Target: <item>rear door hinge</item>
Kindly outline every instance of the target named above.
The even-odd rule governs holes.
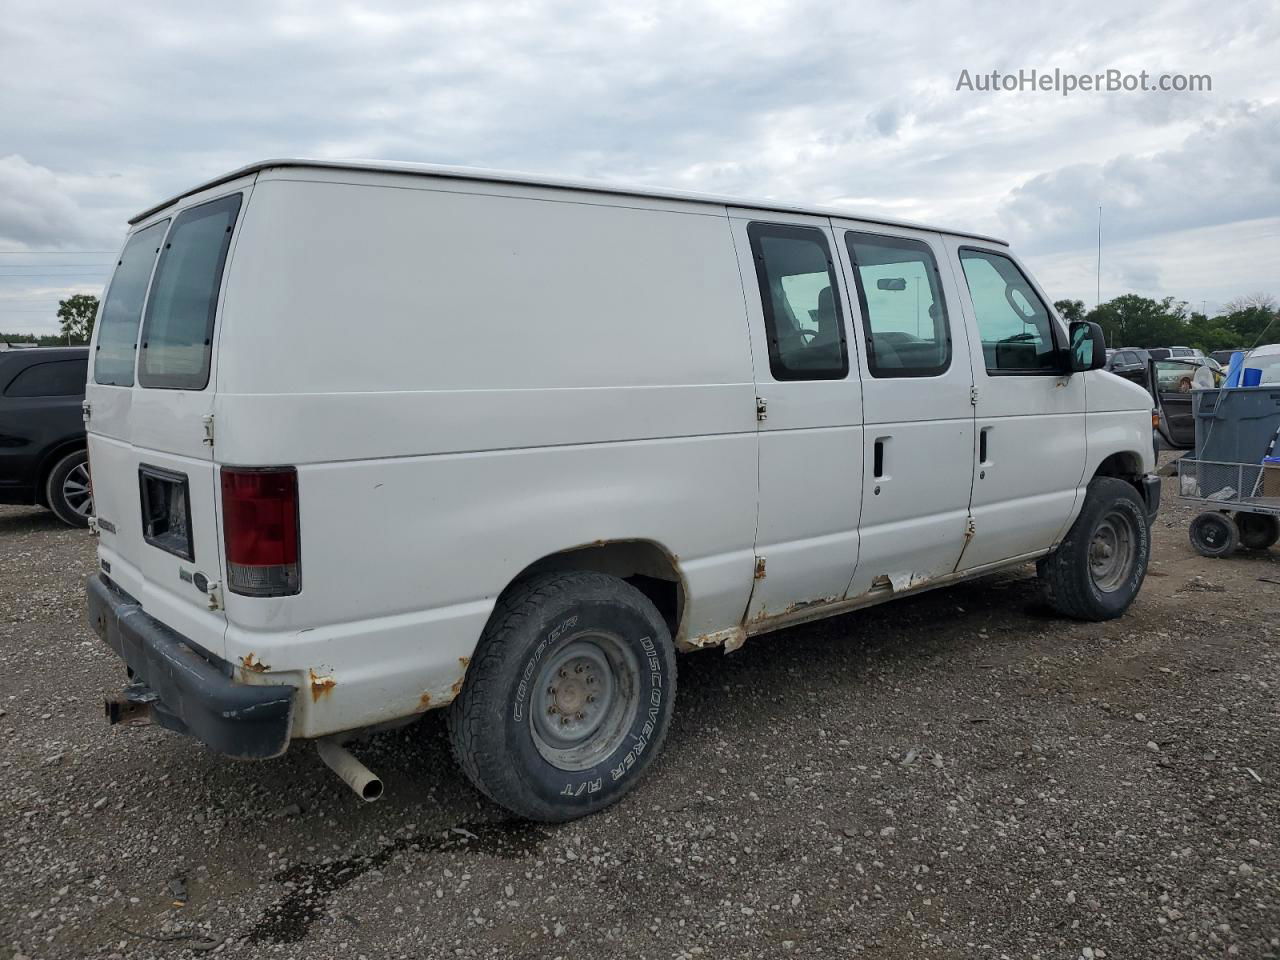
[[[214,415],[205,415],[202,419],[204,431],[204,436],[203,443],[211,447],[214,445]]]
[[[756,399],[756,418],[758,422],[763,422],[767,420],[767,407],[768,403],[767,399],[757,396]]]
[[[209,611],[216,611],[222,609],[223,601],[221,584],[216,583],[209,583],[206,590]]]
[[[977,386],[971,386],[970,393],[970,399],[971,405],[976,407],[979,394]]]
[[[973,517],[971,516],[967,518],[964,539],[967,544],[976,534],[976,523]]]
[[[755,559],[754,579],[758,580],[766,578],[766,558],[763,556],[757,556]]]
[[[91,417],[91,403],[87,400],[82,402],[81,406],[82,412],[82,419],[87,424]]]

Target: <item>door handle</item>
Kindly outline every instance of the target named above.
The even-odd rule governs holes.
[[[984,465],[989,464],[988,449],[988,437],[991,427],[986,427],[980,429],[979,440],[979,462]]]
[[[873,478],[879,480],[885,477],[885,438],[875,439],[873,451]]]

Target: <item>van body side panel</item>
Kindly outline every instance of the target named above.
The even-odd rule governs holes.
[[[244,217],[219,345],[216,458],[220,464],[298,466],[302,592],[266,600],[227,594],[227,659],[268,664],[267,672],[243,671],[245,681],[299,684],[294,735],[314,736],[400,717],[452,700],[497,595],[526,567],[547,555],[604,540],[650,540],[676,559],[687,590],[684,632],[693,637],[738,625],[751,588],[757,483],[754,395],[741,286],[723,209],[560,195],[553,201],[516,186],[487,184],[481,193],[447,184],[321,183],[265,174]]]

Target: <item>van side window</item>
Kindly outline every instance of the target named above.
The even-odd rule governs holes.
[[[110,282],[99,319],[94,364],[95,383],[104,385],[132,386],[134,382],[135,352],[142,309],[148,282],[169,221],[165,219],[137,232],[128,240]]]
[[[947,371],[951,360],[951,343],[948,318],[936,261],[928,245],[922,241],[849,231],[844,236],[854,270],[866,339],[868,368],[872,376],[880,378],[934,376]]]
[[[240,193],[190,208],[176,217],[160,256],[143,320],[139,383],[146,387],[202,390],[208,383],[214,319],[225,261],[235,220],[241,203]]]
[[[847,350],[832,261],[825,235],[819,228],[758,222],[747,226],[763,307],[772,376],[777,380],[842,379],[848,374]]]
[[[1060,350],[1050,312],[1021,271],[1008,257],[989,251],[962,247],[959,254],[979,328],[986,368],[992,374],[1059,374],[1063,369]]]

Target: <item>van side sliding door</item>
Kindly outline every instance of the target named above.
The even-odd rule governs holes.
[[[953,573],[965,545],[974,449],[974,431],[969,350],[941,237],[932,232],[834,219],[839,259],[848,281],[860,349],[858,353],[864,400],[864,468],[862,478],[861,553],[847,593],[850,599],[880,589],[902,590]]]
[[[744,288],[759,409],[759,508],[756,540],[757,576],[746,616],[754,622],[789,612],[801,604],[841,600],[858,557],[862,461],[862,397],[832,234],[826,218],[730,208],[729,215]]]

